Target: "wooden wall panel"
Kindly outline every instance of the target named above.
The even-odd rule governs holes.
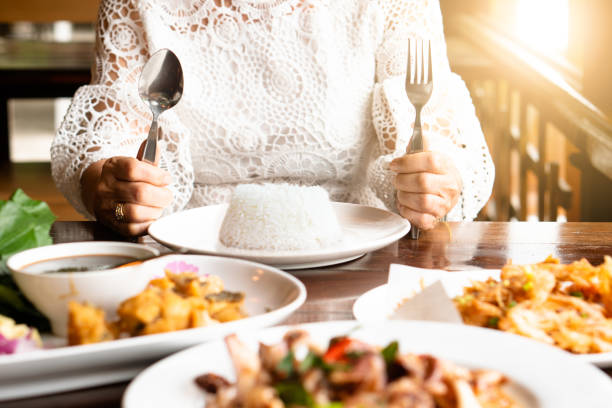
[[[610,117],[612,117],[612,75],[610,74],[612,65],[612,55],[610,43],[612,39],[612,0],[591,0],[584,2],[586,23],[588,28],[584,34],[584,60],[584,74],[583,79],[584,95]]]
[[[7,23],[20,21],[39,22],[51,22],[61,20],[66,20],[74,22],[94,22],[96,18],[99,0],[2,0],[0,3],[0,22]]]

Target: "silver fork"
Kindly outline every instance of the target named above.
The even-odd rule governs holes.
[[[423,107],[429,100],[433,89],[433,78],[431,48],[431,43],[429,40],[415,39],[408,39],[408,52],[407,67],[405,87],[407,96],[415,108],[415,122],[411,139],[407,149],[407,153],[411,153],[418,152],[423,150],[423,144],[421,122],[421,111]],[[419,239],[420,228],[413,227],[410,231],[410,239]]]

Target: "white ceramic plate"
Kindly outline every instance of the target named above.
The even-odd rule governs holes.
[[[168,255],[147,262],[152,278],[163,274],[163,267],[172,261],[183,261],[199,268],[199,273],[211,273],[221,277],[227,290],[245,292],[244,311],[250,316],[245,319],[194,329],[122,339],[109,342],[63,348],[67,340],[56,337],[45,337],[45,344],[59,347],[12,355],[0,356],[0,400],[28,397],[126,380],[132,378],[141,370],[160,358],[203,341],[222,337],[238,330],[259,328],[279,323],[304,303],[306,296],[305,286],[291,275],[272,267],[243,260],[197,255]]]
[[[277,266],[283,269],[296,269],[316,267],[335,264],[358,258],[368,252],[381,248],[394,242],[405,235],[411,229],[408,221],[396,214],[376,208],[354,204],[334,202],[333,205],[344,234],[343,241],[337,244],[321,250],[278,251],[250,250],[226,247],[218,239],[220,229],[228,204],[207,206],[188,210],[164,217],[154,222],[149,228],[148,233],[156,240],[164,245],[179,251],[237,257]]]
[[[406,269],[410,269],[409,273],[405,273],[401,285],[395,283],[392,288],[385,284],[372,289],[359,296],[353,306],[353,314],[358,321],[365,323],[378,322],[389,317],[402,299],[411,296],[420,291],[423,286],[427,286],[436,281],[441,281],[448,295],[452,297],[462,294],[464,287],[470,285],[472,281],[485,280],[489,277],[499,278],[500,270],[477,270],[457,272],[449,272],[401,266]],[[592,363],[600,367],[612,367],[612,353],[585,354],[578,354],[566,353],[576,360]],[[399,265],[392,265],[393,268]],[[485,329],[493,331],[493,329]]]
[[[510,378],[511,384],[507,391],[527,408],[552,408],[575,407],[603,408],[608,407],[612,398],[612,382],[604,373],[592,366],[573,359],[566,353],[551,347],[510,334],[468,326],[432,322],[404,321],[391,321],[381,325],[366,326],[353,331],[359,323],[352,321],[332,322],[302,325],[323,347],[331,337],[347,333],[371,343],[383,346],[394,340],[399,340],[402,352],[428,353],[471,368],[486,368],[500,371]],[[129,386],[123,398],[123,408],[161,407],[203,408],[205,400],[204,392],[194,384],[194,380],[200,373],[213,372],[234,380],[233,370],[223,342],[218,340],[188,349],[158,362],[137,376]],[[258,341],[269,342],[279,342],[288,327],[276,327],[257,331],[241,333],[240,337],[251,347],[256,350]]]

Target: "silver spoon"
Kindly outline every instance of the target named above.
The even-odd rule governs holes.
[[[146,143],[144,149],[143,160],[154,164],[156,156],[157,133],[157,120],[160,114],[176,105],[181,98],[183,91],[183,73],[181,65],[176,55],[171,51],[167,49],[161,49],[153,54],[145,65],[139,79],[139,92],[140,96],[149,106],[153,114],[153,118]]]

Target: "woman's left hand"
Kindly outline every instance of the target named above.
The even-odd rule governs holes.
[[[462,179],[451,158],[443,153],[430,151],[423,151],[415,153],[409,153],[393,160],[390,164],[390,169],[397,173],[394,182],[397,193],[397,200],[399,213],[414,225],[425,230],[433,228],[438,220],[446,215],[457,203],[462,187]]]

